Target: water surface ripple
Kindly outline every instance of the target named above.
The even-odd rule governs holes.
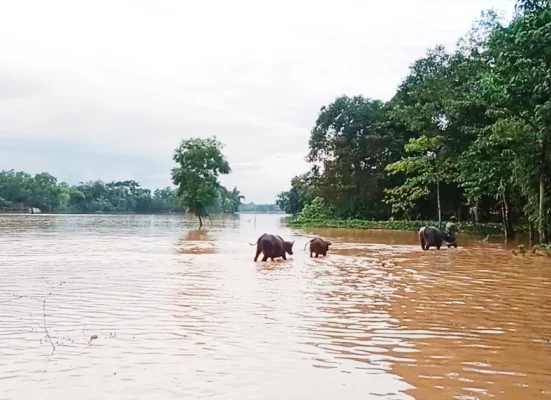
[[[195,221],[178,216],[96,216],[0,215],[0,399],[158,399],[203,398],[236,399],[510,399],[551,398],[551,261],[542,258],[514,257],[505,245],[462,238],[461,248],[422,252],[413,233],[334,230],[297,231],[286,228],[277,216],[246,216],[217,218],[197,232]],[[286,261],[253,263],[254,247],[249,246],[263,232],[271,232],[296,241],[295,254]],[[307,240],[318,234],[335,242],[328,258],[310,259],[303,248]]]

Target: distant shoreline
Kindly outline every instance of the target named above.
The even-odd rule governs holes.
[[[438,221],[377,221],[354,219],[345,220],[341,219],[315,220],[302,220],[295,218],[286,223],[289,227],[298,228],[330,228],[353,229],[378,230],[413,231],[417,231],[422,227],[429,225],[438,226]],[[485,235],[489,234],[496,235],[503,235],[503,225],[500,223],[485,223],[459,222],[461,232],[472,234],[480,234]],[[522,232],[521,227],[517,227],[517,232]],[[442,227],[443,227],[446,221],[442,221]]]
[[[34,213],[24,212],[2,212],[0,209],[0,215],[186,215],[186,213],[180,212],[142,212],[144,213],[136,212],[54,212],[38,212]],[[230,214],[224,214],[227,215],[232,215]]]
[[[0,216],[3,215],[186,215],[195,217],[195,215],[179,211],[169,212],[97,212],[38,212],[34,213],[24,212],[2,212],[0,209]],[[281,215],[283,216],[288,215],[284,212],[256,212],[243,211],[245,212],[227,213],[221,213],[211,214],[211,217],[219,216],[223,216],[248,215]]]

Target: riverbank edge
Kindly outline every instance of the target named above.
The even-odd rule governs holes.
[[[351,229],[380,230],[411,231],[417,231],[422,227],[429,225],[438,226],[438,221],[375,221],[355,219],[339,220],[340,219],[320,220],[302,220],[298,218],[292,218],[287,223],[288,226],[294,228],[328,228]],[[503,227],[501,223],[486,223],[458,222],[461,233],[488,235],[503,235]],[[443,229],[445,222],[442,222]]]

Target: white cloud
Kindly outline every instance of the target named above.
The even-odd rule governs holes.
[[[494,7],[510,13],[514,3],[510,0],[451,1],[431,0],[385,2],[352,0],[338,2],[282,0],[274,3],[249,0],[183,1],[97,1],[93,2],[21,0],[3,3],[0,18],[0,133],[1,150],[0,168],[14,168],[35,172],[46,170],[68,181],[102,178],[106,180],[124,178],[135,179],[150,187],[170,184],[171,152],[183,137],[217,135],[226,145],[225,151],[235,173],[223,179],[225,184],[237,185],[250,201],[271,202],[278,192],[287,188],[291,177],[308,169],[303,159],[307,152],[309,133],[320,107],[342,94],[388,99],[407,72],[410,64],[430,47],[441,43],[452,47],[483,9]]]

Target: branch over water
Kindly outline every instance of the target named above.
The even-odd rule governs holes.
[[[53,293],[56,289],[62,286],[65,282],[61,281],[58,285],[52,286],[44,277],[43,279],[44,281],[51,286],[51,290],[49,294],[43,299],[43,313],[44,329],[46,336],[48,339],[52,347],[52,355],[53,355],[56,349],[56,348],[52,340],[48,330],[46,318],[46,304],[48,299]]]

